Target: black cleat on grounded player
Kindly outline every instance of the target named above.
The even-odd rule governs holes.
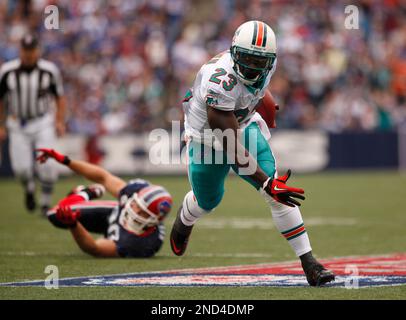
[[[28,211],[31,213],[36,209],[36,203],[34,193],[26,192],[25,195],[25,205]]]
[[[321,286],[325,284],[335,280],[335,276],[333,272],[324,268],[325,267],[321,264],[313,257],[311,251],[299,257],[302,263],[302,267],[305,273],[308,282],[310,286]]]
[[[181,220],[180,215],[182,210],[182,206],[181,206],[178,211],[177,216],[174,222],[170,236],[170,240],[171,248],[175,255],[180,256],[182,256],[186,250],[189,238],[190,235],[193,228],[193,224],[192,226],[185,226]]]

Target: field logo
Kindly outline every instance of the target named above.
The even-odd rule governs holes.
[[[77,286],[75,287],[120,286],[130,287],[135,286],[148,286],[177,287],[198,286],[202,287],[213,286],[240,286],[299,287],[309,287],[300,264],[296,262],[287,262],[233,266],[171,270],[167,271],[143,272],[102,276],[93,276],[59,279],[59,286],[64,287]],[[336,280],[325,287],[339,287],[351,289],[378,286],[389,286],[406,285],[406,253],[381,256],[366,256],[337,258],[321,260],[325,267],[334,271],[336,275]],[[28,282],[0,283],[0,286],[44,286],[44,281],[30,281]]]

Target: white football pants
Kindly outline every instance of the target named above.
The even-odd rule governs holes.
[[[33,153],[35,148],[54,148],[56,139],[55,128],[52,114],[48,114],[40,118],[31,120],[29,120],[23,127],[19,121],[10,117],[7,121],[8,132],[9,136],[9,149],[11,164],[15,175],[20,178],[26,180],[31,180],[34,176],[34,170],[36,170],[41,181],[48,183],[52,183],[56,181],[58,176],[57,169],[53,161],[48,161],[44,164],[35,164]]]

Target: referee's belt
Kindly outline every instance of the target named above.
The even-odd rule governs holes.
[[[13,115],[11,115],[11,118],[16,121],[18,121],[23,128],[29,121],[41,118],[42,117],[46,114],[42,113],[34,117],[22,118],[18,118],[17,116]]]

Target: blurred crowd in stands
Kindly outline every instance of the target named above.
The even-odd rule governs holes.
[[[406,125],[406,2],[399,0],[377,0],[351,1],[359,10],[359,29],[345,29],[344,1],[311,0],[307,1],[295,0],[199,0],[195,1],[177,0],[2,0],[0,4],[0,63],[16,57],[20,38],[28,28],[40,34],[44,57],[58,64],[62,70],[69,111],[68,128],[69,132],[89,135],[110,134],[125,132],[145,132],[157,127],[170,129],[171,121],[182,119],[181,101],[200,66],[217,53],[229,48],[233,33],[239,25],[248,20],[263,20],[275,30],[278,42],[278,67],[269,87],[281,106],[277,121],[279,128],[311,129],[319,128],[332,132],[355,130],[391,130]],[[44,6],[57,4],[60,17],[60,30],[46,30],[44,26]]]

